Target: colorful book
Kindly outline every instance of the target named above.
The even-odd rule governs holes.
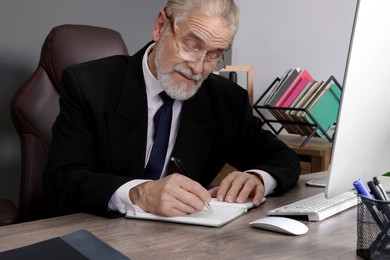
[[[268,105],[272,98],[273,98],[280,87],[281,85],[285,80],[291,73],[294,70],[291,68],[289,69],[288,69],[284,75],[279,79],[277,83],[273,85],[268,96],[267,97],[264,102],[264,105]]]
[[[292,102],[299,94],[309,81],[313,81],[313,79],[311,75],[306,71],[308,70],[301,70],[296,78],[288,88],[274,106],[281,107],[288,107]]]
[[[295,68],[295,69],[291,71],[287,77],[285,77],[285,80],[281,82],[281,83],[276,91],[273,96],[267,104],[267,105],[271,106],[275,106],[277,102],[281,97],[287,89],[293,82],[298,75],[300,70],[299,68]]]
[[[268,92],[270,92],[266,98],[263,104],[264,106],[268,106],[269,103],[272,98],[273,98],[283,82],[284,82],[287,77],[292,73],[293,69],[291,68],[290,67],[280,79],[278,77],[269,88]],[[277,120],[281,120],[273,109],[269,109],[269,111]]]
[[[300,111],[297,115],[297,117],[301,122],[309,124],[314,124],[314,121],[310,121],[307,119],[311,117],[306,113],[313,107],[313,106],[326,92],[330,87],[330,86],[329,82],[325,83],[325,85],[322,81],[322,84],[317,90],[311,97],[308,101],[309,102],[305,105],[305,109],[304,111]],[[307,133],[312,133],[315,128],[315,126],[311,125],[306,125],[305,128],[307,129]],[[315,133],[314,134],[315,136],[319,136]]]
[[[292,102],[308,84],[310,82],[312,82],[309,78],[305,77],[303,78],[301,78],[293,91],[285,102],[279,107],[283,107],[285,108],[289,107]],[[297,127],[296,125],[292,124],[283,125],[287,132],[292,133],[298,133],[299,135],[300,129],[299,131],[299,126]],[[282,112],[286,118],[287,121],[292,121],[292,120],[287,113],[284,112],[286,111],[282,111]]]
[[[302,92],[309,82],[313,82],[314,81],[312,77],[309,74],[309,78],[308,76],[302,76],[300,80],[293,90],[291,92],[284,102],[281,106],[282,107],[289,107],[293,102],[300,94]]]
[[[321,82],[315,81],[311,86],[310,88],[305,94],[298,102],[295,107],[296,108],[304,109],[309,105],[311,101],[316,95],[323,85],[323,84],[322,80]],[[302,117],[302,115],[303,111],[299,110],[291,110],[290,115],[293,119],[294,121],[299,122],[305,123],[306,122]],[[301,131],[301,135],[307,135],[311,133],[309,129],[303,125],[299,125]]]
[[[321,91],[322,87],[323,87],[324,83],[323,81],[316,81],[307,92],[301,99],[296,106],[296,108],[300,108],[304,109],[308,107],[312,100],[315,98],[319,91]],[[304,111],[293,111],[290,113],[296,116],[300,116]]]
[[[289,106],[291,108],[295,108],[304,95],[310,90],[311,86],[317,82],[318,81],[311,81],[313,82],[308,82],[307,84],[299,94],[292,102]],[[286,114],[291,112],[291,110],[287,110],[286,113]]]
[[[289,106],[289,108],[291,108],[293,109],[297,107],[297,105],[303,96],[311,89],[312,85],[316,83],[316,81],[309,81],[300,92],[297,97],[293,100]],[[301,130],[302,125],[296,125],[292,124],[291,126],[292,130],[287,132],[293,134],[297,134],[304,135],[304,134]],[[285,110],[284,112],[289,121],[294,121],[294,118],[289,114],[294,110]]]
[[[313,117],[317,122],[324,130],[326,132],[337,120],[339,108],[341,97],[341,89],[335,82],[331,82],[328,86],[324,91],[324,92],[314,103],[308,110]],[[305,115],[306,121],[313,124],[314,122],[309,115]],[[319,128],[316,132],[317,135],[321,137],[325,135]]]
[[[271,99],[270,100],[267,105],[271,107],[269,110],[274,116],[277,120],[282,122],[288,120],[285,115],[283,111],[276,109],[271,109],[276,107],[276,103],[281,97],[287,89],[294,81],[298,75],[301,69],[297,67],[297,68],[289,70],[289,71],[282,82],[280,83],[278,88]],[[290,126],[282,124],[285,128]]]

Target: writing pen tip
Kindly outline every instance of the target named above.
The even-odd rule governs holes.
[[[205,207],[211,212],[213,212],[213,211],[209,203],[205,203]]]

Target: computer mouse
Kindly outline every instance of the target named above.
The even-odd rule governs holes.
[[[292,235],[302,235],[308,232],[308,228],[306,225],[301,222],[294,219],[283,217],[279,217],[273,216],[271,217],[266,217],[262,218],[252,221],[249,225],[252,227],[282,233]]]

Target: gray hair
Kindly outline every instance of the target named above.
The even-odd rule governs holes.
[[[234,35],[238,29],[239,21],[239,9],[233,0],[168,0],[164,8],[164,11],[169,18],[174,22],[174,26],[177,26],[177,22],[181,20],[186,19],[189,13],[193,11],[199,11],[204,14],[211,17],[220,17],[228,28],[230,28]]]

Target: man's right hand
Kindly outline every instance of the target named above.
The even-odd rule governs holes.
[[[160,180],[145,182],[134,187],[129,192],[129,197],[133,204],[136,205],[145,211],[158,215],[171,217],[176,216],[180,216],[196,212],[201,210],[204,208],[204,204],[210,201],[211,197],[208,191],[198,183],[183,175],[174,173]]]

